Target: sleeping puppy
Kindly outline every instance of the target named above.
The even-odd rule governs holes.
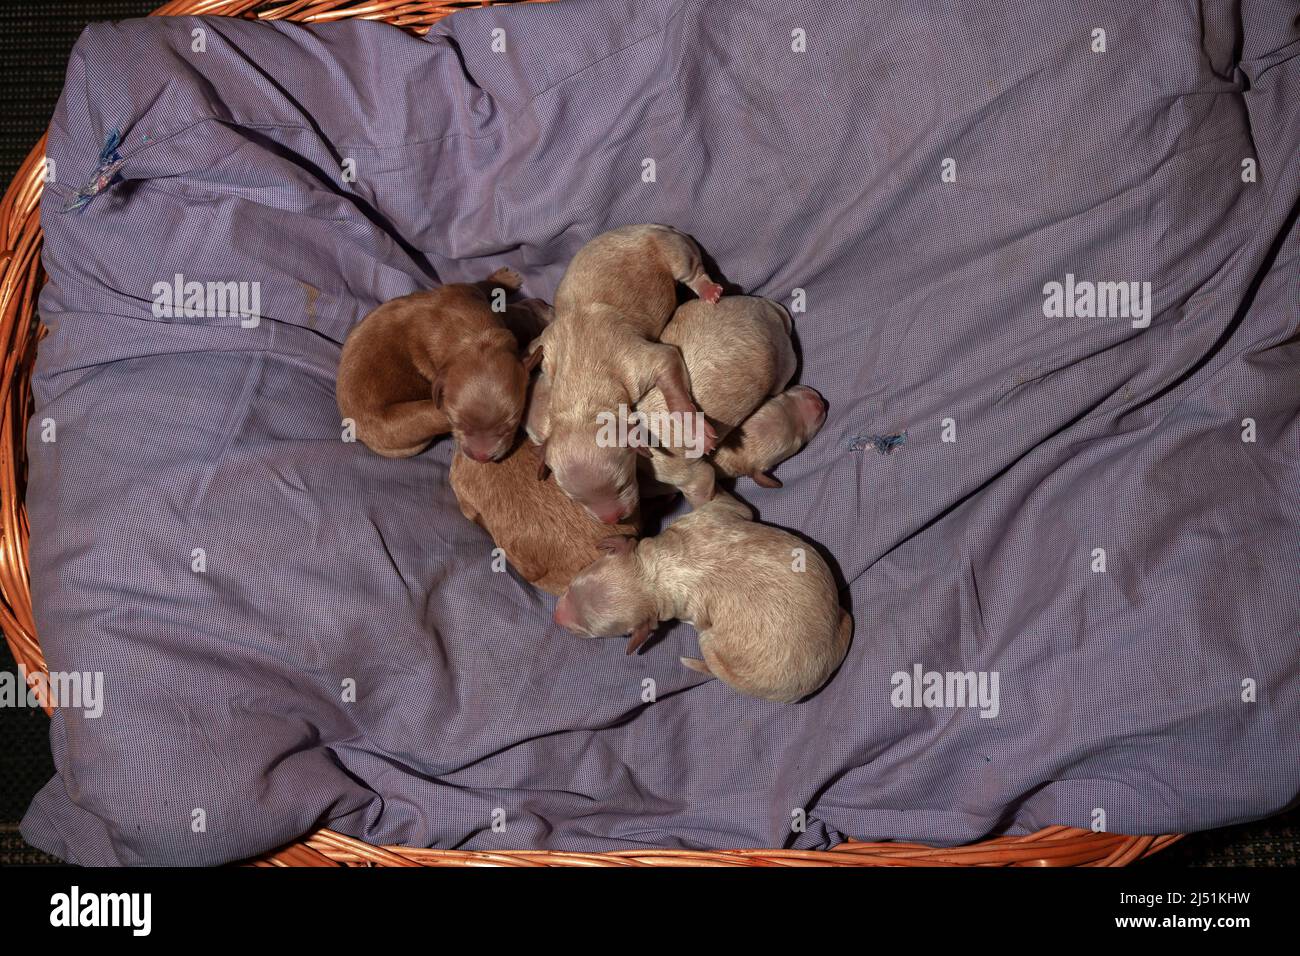
[[[605,523],[615,523],[635,511],[638,500],[635,455],[631,448],[599,443],[603,415],[617,415],[621,406],[629,410],[656,386],[670,410],[684,414],[696,413],[686,367],[677,348],[657,341],[677,304],[676,282],[682,282],[708,303],[718,302],[722,289],[704,270],[698,246],[688,236],[662,225],[640,225],[619,228],[598,236],[580,250],[570,264],[555,295],[555,319],[542,336],[543,368],[550,390],[547,420],[542,431],[544,460],[564,492]],[[704,451],[712,450],[717,438],[706,428]]]
[[[516,291],[522,280],[512,269],[499,269],[485,280],[471,284],[450,284],[398,298],[376,308],[351,331],[343,347],[335,391],[341,416],[355,420],[357,437],[376,453],[391,458],[409,457],[425,449],[436,436],[451,432],[462,451],[479,462],[502,457],[511,446],[523,415],[529,371],[519,357],[520,347],[541,331],[550,308],[536,300],[525,300],[497,313],[489,306],[495,290]]]
[[[577,575],[556,606],[555,623],[585,637],[632,635],[627,653],[637,650],[663,619],[678,618],[696,627],[703,659],[681,658],[682,664],[720,679],[739,692],[775,702],[795,702],[820,688],[844,659],[852,634],[852,618],[838,604],[837,588],[829,568],[813,548],[787,532],[754,522],[749,508],[723,492],[679,520],[656,537],[636,542],[628,538],[609,538],[601,545],[606,555]]]
[[[762,405],[737,428],[729,433],[716,450],[713,460],[718,472],[730,477],[749,476],[762,487],[779,488],[783,484],[770,473],[775,467],[801,450],[820,430],[826,420],[827,404],[817,391],[807,386],[800,385],[779,394]]]
[[[779,304],[759,297],[728,296],[712,307],[694,300],[680,306],[662,333],[661,342],[679,347],[689,372],[694,399],[720,439],[719,450],[731,444],[730,460],[736,468],[761,454],[770,468],[796,452],[816,429],[803,421],[805,402],[784,401],[779,394],[796,368],[789,315]],[[667,407],[661,391],[654,387],[635,408],[646,417],[652,436],[651,445],[636,448],[647,460],[641,467],[642,494],[668,494],[681,489],[694,507],[712,498],[716,472],[695,448],[684,447],[677,436],[661,427]],[[546,430],[550,385],[543,372],[535,384],[526,428],[535,442]],[[741,452],[728,437],[733,429],[754,420],[753,433]],[[820,403],[816,391],[801,387],[790,392],[808,395]],[[771,396],[772,409],[762,405]]]
[[[728,296],[712,307],[693,300],[680,306],[662,334],[661,341],[679,347],[688,369],[694,399],[719,438],[720,449],[731,431],[749,418],[767,400],[781,392],[795,372],[796,359],[791,338],[791,320],[785,309],[771,300],[747,296]],[[654,438],[649,449],[637,449],[649,459],[647,472],[658,482],[681,490],[694,508],[713,498],[716,470],[695,448],[685,447],[662,416],[668,409],[661,391],[653,388],[637,406]]]
[[[554,480],[538,481],[540,454],[532,444],[524,440],[500,462],[478,463],[456,453],[450,469],[450,482],[465,517],[485,528],[523,578],[551,594],[560,595],[578,572],[601,556],[597,545],[611,534],[611,526],[598,521],[560,491]],[[616,533],[637,535],[641,527],[637,516],[612,527]]]

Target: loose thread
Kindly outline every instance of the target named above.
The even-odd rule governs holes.
[[[853,438],[849,445],[849,451],[859,451],[870,448],[883,455],[891,454],[896,448],[900,447],[906,443],[907,433],[903,432],[898,434],[886,435],[860,435]]]
[[[87,184],[77,191],[73,198],[64,207],[64,212],[81,212],[90,202],[97,195],[118,179],[118,172],[125,163],[117,149],[121,144],[121,130],[115,129],[108,134],[99,156],[99,163]]]

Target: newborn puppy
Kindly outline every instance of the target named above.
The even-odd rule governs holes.
[[[817,391],[807,386],[800,385],[783,392],[765,403],[719,444],[713,459],[718,472],[731,477],[748,476],[761,486],[771,488],[782,487],[782,482],[770,474],[772,469],[801,450],[820,430],[826,420],[827,404]]]
[[[507,453],[522,419],[529,372],[519,358],[520,347],[542,328],[549,307],[535,299],[508,306],[503,313],[494,312],[490,305],[494,290],[517,291],[522,281],[514,270],[501,269],[475,284],[452,284],[394,299],[376,308],[352,330],[343,346],[335,394],[342,417],[355,420],[357,437],[376,453],[393,458],[408,457],[425,449],[436,436],[451,432],[462,450],[475,460],[488,461]]]
[[[795,372],[796,359],[791,338],[791,320],[785,309],[771,300],[747,296],[728,296],[712,307],[693,300],[680,306],[662,334],[661,342],[678,346],[688,368],[694,398],[721,442],[769,398],[780,393]],[[648,472],[656,481],[680,489],[694,508],[713,497],[716,474],[712,465],[700,455],[700,446],[688,447],[680,441],[687,429],[673,427],[679,419],[666,418],[667,404],[660,390],[653,388],[637,406],[655,440],[645,453],[649,460]],[[687,441],[701,436],[687,435]]]
[[[656,537],[636,542],[628,538],[609,538],[601,545],[606,555],[577,575],[555,608],[554,621],[572,632],[592,637],[632,634],[627,653],[637,650],[663,619],[678,618],[696,627],[703,659],[681,658],[684,665],[719,678],[741,693],[777,702],[795,702],[820,688],[844,659],[852,634],[852,618],[840,606],[831,570],[812,547],[785,531],[753,522],[749,508],[723,492],[679,520]]]
[[[578,572],[601,556],[596,545],[611,534],[611,526],[598,521],[560,491],[553,480],[537,481],[540,453],[526,440],[499,462],[475,463],[462,454],[455,454],[450,471],[450,482],[464,515],[485,529],[522,577],[551,594],[560,595]],[[634,518],[614,526],[618,534],[639,534],[639,520]]]
[[[661,391],[668,409],[685,414],[695,413],[688,372],[676,347],[657,341],[677,306],[676,282],[686,284],[707,302],[718,302],[722,288],[705,273],[698,247],[690,237],[662,225],[638,225],[616,229],[598,236],[580,250],[570,264],[555,295],[555,319],[542,336],[543,368],[550,390],[549,410],[542,434],[544,459],[564,492],[605,523],[613,523],[632,513],[638,502],[635,455],[631,448],[599,443],[603,414],[617,416],[621,405],[629,410],[655,386]],[[712,450],[717,437],[706,429],[705,452]]]

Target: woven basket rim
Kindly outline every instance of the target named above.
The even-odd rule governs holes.
[[[602,866],[934,866],[943,867],[1064,866],[1119,867],[1164,849],[1181,838],[1178,834],[1135,836],[1050,825],[1027,835],[997,837],[947,849],[907,843],[848,841],[828,850],[749,849],[689,850],[651,849],[604,853],[583,853],[539,850],[487,851],[449,850],[373,845],[325,828],[249,862],[257,866]],[[17,663],[31,676],[47,672],[32,616],[28,553],[29,531],[25,505],[26,429],[31,407],[30,376],[41,331],[36,314],[37,295],[44,278],[40,262],[41,236],[39,209],[46,138],[41,138],[19,169],[0,202],[0,342],[3,346],[0,385],[3,426],[0,430],[0,625]],[[318,23],[351,18],[379,19],[419,34],[455,10],[501,2],[412,2],[408,0],[295,0],[268,4],[255,0],[174,0],[155,11],[152,16],[198,14]]]

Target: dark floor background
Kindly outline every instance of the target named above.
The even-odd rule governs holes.
[[[107,0],[98,3],[70,2],[35,7],[22,4],[0,4],[0,102],[7,106],[0,110],[0,182],[6,185],[44,130],[61,89],[69,51],[84,26],[91,21],[129,18],[150,13],[162,0]],[[48,745],[48,721],[40,710],[0,707],[0,865],[55,862],[25,845],[17,833],[17,825],[33,795],[54,773]],[[1300,809],[1272,820],[1193,835],[1140,865],[1149,867],[1254,865],[1259,866],[1300,866]],[[16,666],[6,644],[0,641],[0,670],[15,672]]]

